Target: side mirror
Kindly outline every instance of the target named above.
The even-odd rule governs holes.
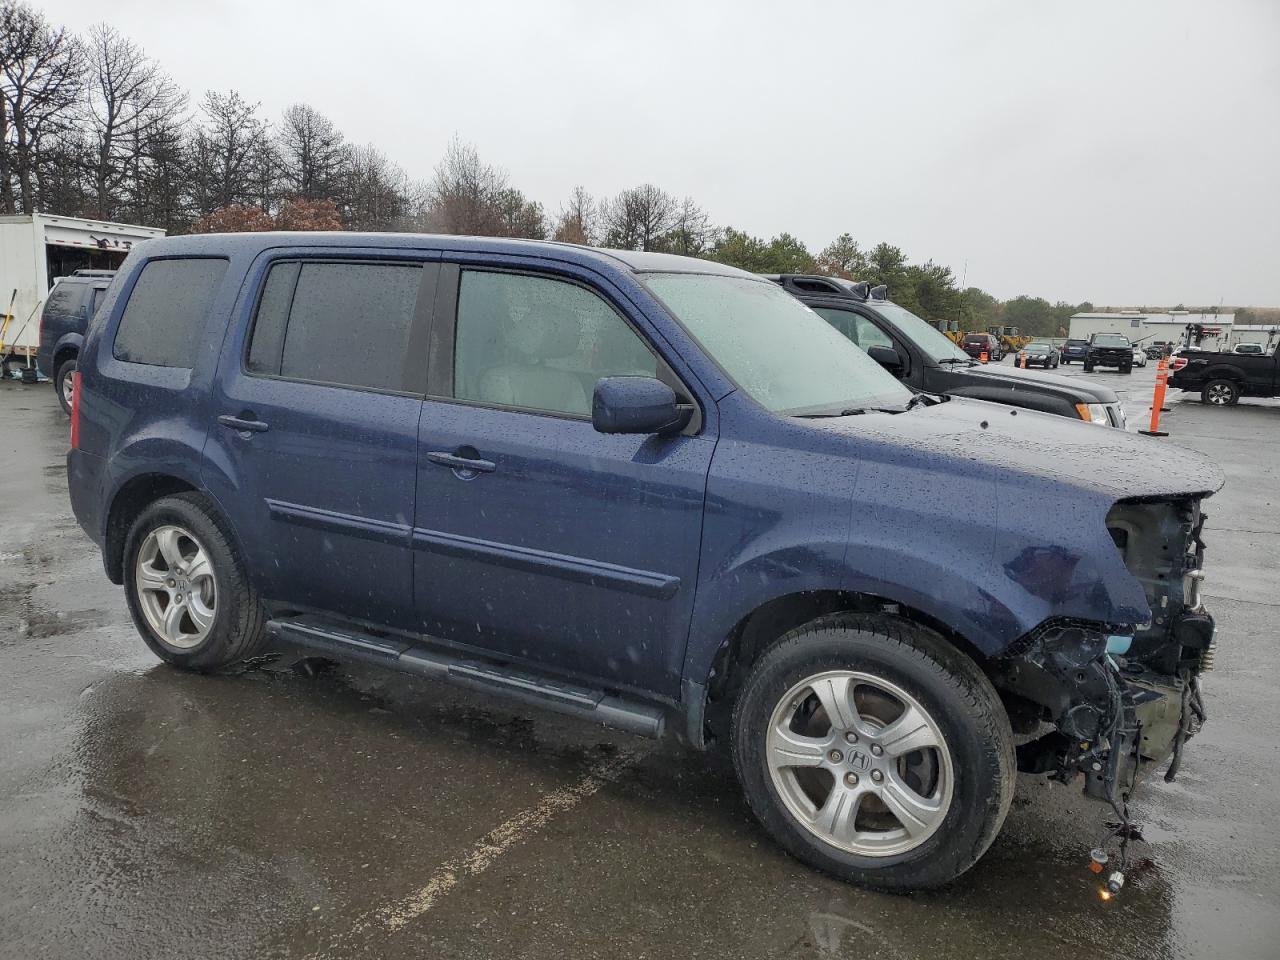
[[[903,363],[901,358],[893,347],[881,345],[873,345],[868,348],[867,354],[889,372],[896,375],[902,374],[903,369]]]
[[[595,386],[592,407],[592,423],[596,431],[608,434],[666,434],[680,431],[689,423],[694,411],[693,406],[678,404],[676,396],[671,387],[655,378],[639,376],[619,376],[601,378]]]

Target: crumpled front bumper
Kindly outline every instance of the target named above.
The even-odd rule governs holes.
[[[1065,783],[1083,775],[1086,795],[1113,803],[1127,795],[1136,783],[1169,760],[1169,780],[1176,773],[1183,746],[1206,718],[1197,683],[1200,671],[1212,663],[1214,619],[1202,609],[1180,613],[1171,630],[1190,659],[1182,658],[1174,673],[1164,673],[1123,656],[1130,638],[1109,633],[1106,625],[1075,621],[1050,621],[1029,635],[995,665],[994,678],[1001,691],[1038,709],[1039,730],[1046,719],[1053,728],[1018,747],[1019,770],[1048,774]]]

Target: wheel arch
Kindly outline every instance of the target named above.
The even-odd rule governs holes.
[[[1245,374],[1238,368],[1227,365],[1218,365],[1206,369],[1200,376],[1202,385],[1214,380],[1228,380],[1240,385],[1245,381]]]
[[[121,483],[111,498],[105,522],[103,545],[103,561],[109,580],[118,585],[123,583],[125,542],[129,531],[140,514],[151,504],[165,497],[185,493],[197,493],[203,498],[236,551],[242,555],[238,538],[225,513],[215,499],[192,478],[166,472],[147,472],[133,476]]]
[[[702,702],[687,707],[703,719],[702,746],[726,736],[734,698],[753,665],[774,642],[795,628],[831,614],[880,614],[901,619],[933,631],[984,670],[989,657],[976,642],[921,607],[901,602],[881,593],[839,589],[821,589],[786,593],[761,603],[736,622],[715,651],[705,683],[688,684],[685,688],[701,695]]]
[[[48,372],[50,376],[56,376],[57,371],[63,362],[73,357],[78,358],[83,346],[83,336],[78,333],[66,333],[55,344],[51,356],[51,365],[52,369]]]

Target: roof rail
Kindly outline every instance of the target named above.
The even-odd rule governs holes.
[[[70,274],[74,277],[113,277],[117,271],[110,269],[77,269]]]

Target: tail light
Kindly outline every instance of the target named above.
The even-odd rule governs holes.
[[[1176,372],[1184,368],[1189,363],[1188,358],[1182,357],[1172,357],[1170,365],[1171,369]]]
[[[70,445],[73,450],[78,449],[79,443],[80,410],[81,400],[81,389],[80,385],[81,375],[78,371],[72,374],[72,385],[71,426]]]

